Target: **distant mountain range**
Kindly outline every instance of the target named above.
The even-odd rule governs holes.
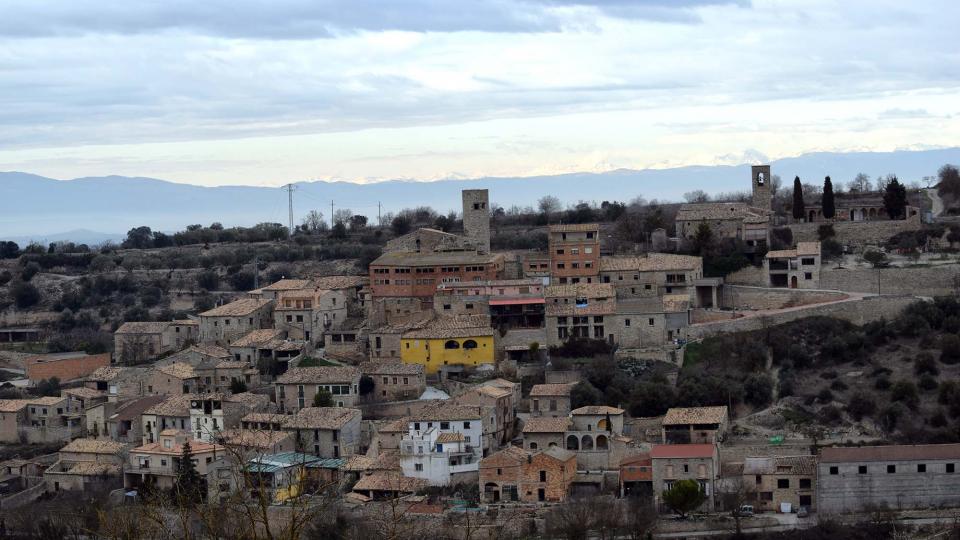
[[[58,180],[21,172],[0,172],[0,239],[49,242],[64,240],[91,243],[122,238],[131,227],[146,225],[156,230],[177,231],[189,224],[220,222],[226,226],[249,225],[265,221],[287,223],[287,193],[281,188],[235,186],[203,187],[149,178],[112,176]],[[603,173],[579,173],[550,176],[443,180],[430,182],[394,180],[368,184],[317,181],[296,183],[294,210],[297,222],[310,209],[320,210],[329,219],[331,199],[339,209],[345,207],[375,219],[379,202],[384,213],[426,204],[442,212],[460,209],[460,189],[489,188],[491,201],[505,207],[534,205],[545,194],[555,195],[565,203],[611,200],[627,201],[635,197],[679,201],[685,192],[701,189],[709,193],[749,190],[749,164],[732,166],[694,166],[669,169],[619,170]],[[786,187],[795,175],[807,182],[820,183],[825,175],[831,175],[835,182],[847,182],[861,171],[873,177],[893,173],[908,182],[934,175],[943,163],[960,163],[960,148],[917,151],[834,153],[812,153],[771,162],[773,173],[782,177]]]

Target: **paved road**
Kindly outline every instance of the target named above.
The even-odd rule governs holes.
[[[929,188],[924,190],[928,197],[931,201],[932,205],[931,211],[933,217],[937,217],[941,215],[944,209],[943,201],[940,197],[936,188]]]

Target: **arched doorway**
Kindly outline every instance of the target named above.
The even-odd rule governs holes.
[[[798,288],[798,280],[797,276],[792,276],[791,278],[790,287],[794,289]]]
[[[592,450],[594,445],[593,444],[593,439],[587,435],[583,435],[581,442],[581,446],[582,450]]]
[[[810,210],[809,213],[809,222],[814,222],[815,220],[816,213],[815,210]]]
[[[606,450],[608,447],[608,442],[607,437],[603,435],[599,435],[596,439],[596,448],[599,450]]]
[[[485,500],[492,502],[498,502],[500,499],[500,489],[498,484],[490,482],[484,485],[484,496]]]
[[[567,436],[566,446],[568,451],[569,449],[574,451],[579,450],[579,442],[578,438],[574,435]]]

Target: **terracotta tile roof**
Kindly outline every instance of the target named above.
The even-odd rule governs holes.
[[[767,259],[782,258],[794,258],[804,256],[819,256],[821,251],[821,246],[820,242],[798,242],[797,246],[793,249],[769,251],[765,256]]]
[[[370,266],[404,266],[417,267],[426,266],[491,264],[502,258],[502,255],[492,254],[481,254],[463,251],[421,253],[396,251],[383,254],[371,263]]]
[[[245,415],[240,422],[263,423],[279,424],[282,426],[286,424],[294,416],[276,413],[263,413],[256,412]]]
[[[212,344],[205,344],[201,343],[201,344],[194,345],[184,351],[184,353],[194,353],[215,358],[230,358],[230,352],[225,348]]]
[[[662,253],[649,253],[644,256],[610,257],[602,257],[600,263],[600,272],[617,271],[635,271],[640,272],[686,270],[694,270],[702,267],[702,257]]]
[[[401,334],[410,330],[422,328],[429,324],[433,318],[433,311],[425,311],[412,314],[408,320],[404,322],[396,323],[387,325],[383,325],[377,328],[369,330],[369,334]]]
[[[311,280],[301,279],[281,279],[267,286],[261,288],[262,291],[282,291],[304,289],[312,286]]]
[[[200,314],[201,317],[229,317],[246,316],[273,302],[270,300],[251,298],[243,298],[215,308]]]
[[[365,362],[360,365],[360,369],[362,373],[370,375],[397,375],[420,376],[424,375],[424,368],[422,364],[407,364],[399,362]]]
[[[366,276],[359,276],[339,275],[337,276],[325,276],[312,278],[313,285],[321,289],[336,290],[359,287],[366,284],[370,279]]]
[[[960,459],[960,444],[931,444],[927,445],[902,445],[851,447],[832,447],[821,449],[820,463],[830,463],[888,461],[937,460]]]
[[[497,468],[521,465],[527,458],[530,454],[525,450],[516,446],[509,446],[482,459],[479,463],[480,469],[491,468]]]
[[[479,385],[469,389],[464,393],[474,392],[491,398],[498,399],[512,395],[511,391],[506,389],[487,385]]]
[[[46,396],[48,397],[40,397],[26,398],[25,400],[28,405],[49,406],[54,406],[63,402],[67,398],[63,397]]]
[[[437,405],[425,408],[419,412],[411,415],[410,422],[439,421],[479,420],[483,417],[482,407],[451,404],[447,403],[442,403]]]
[[[593,405],[591,406],[586,406],[575,409],[571,411],[571,414],[576,415],[604,415],[608,414],[613,415],[620,415],[626,412],[622,409],[603,405]]]
[[[613,284],[599,283],[593,283],[589,284],[581,283],[579,284],[549,285],[544,288],[544,294],[545,298],[574,298],[578,297],[591,298],[610,298],[615,297],[615,290]]]
[[[649,453],[640,453],[635,455],[623,457],[621,460],[620,465],[621,467],[625,465],[636,464],[651,464],[651,458]]]
[[[531,397],[550,396],[569,396],[572,390],[578,383],[554,383],[550,384],[539,384],[535,385],[531,388],[529,396]]]
[[[798,255],[803,256],[809,256],[820,255],[821,251],[821,244],[818,240],[817,242],[798,242],[796,248]]]
[[[662,422],[663,426],[676,425],[699,424],[720,424],[727,416],[727,406],[713,406],[711,407],[669,408]]]
[[[437,443],[445,443],[464,442],[465,439],[463,434],[458,432],[447,432],[439,434],[436,440]]]
[[[125,322],[113,333],[118,334],[157,334],[162,333],[170,327],[171,323],[169,322]]]
[[[371,470],[372,471],[377,459],[364,455],[356,454],[349,457],[341,467],[341,470],[355,472],[361,472]]]
[[[16,412],[23,409],[28,405],[29,401],[24,399],[2,399],[0,402],[0,412]]]
[[[361,416],[361,412],[357,409],[337,407],[307,407],[300,410],[287,421],[285,427],[295,429],[340,429],[349,422]]]
[[[126,368],[118,366],[105,366],[95,369],[87,378],[88,380],[95,381],[110,381],[123,374]]]
[[[170,448],[164,448],[159,441],[131,449],[131,453],[175,455],[180,456],[183,452],[183,446],[175,441]],[[224,447],[218,444],[208,443],[198,440],[190,440],[191,449],[194,455],[212,452],[220,453],[225,451]],[[179,433],[175,430],[164,430],[160,435],[166,435],[168,431],[172,434]]]
[[[556,446],[554,446],[539,451],[538,454],[545,455],[562,462],[566,462],[576,457],[576,453]]]
[[[199,326],[199,321],[191,319],[177,319],[172,321],[173,325],[184,326]]]
[[[67,388],[62,390],[60,394],[65,395],[74,396],[83,399],[91,399],[99,397],[104,397],[106,394],[100,391],[85,387],[77,387],[75,388]]]
[[[144,414],[175,417],[189,417],[191,401],[195,394],[184,394],[169,397],[160,403],[151,406],[144,411]]]
[[[65,474],[84,476],[118,475],[122,469],[121,465],[117,464],[110,464],[91,462],[76,462],[71,465]]]
[[[114,414],[108,418],[112,421],[135,421],[139,422],[142,414],[148,409],[165,401],[169,397],[165,395],[155,395],[153,396],[147,396],[131,399],[123,402],[117,406]]]
[[[710,458],[714,456],[716,449],[714,445],[710,444],[663,444],[653,446],[650,453],[651,459],[676,458]]]
[[[290,369],[275,380],[279,384],[311,384],[334,383],[351,383],[360,377],[361,373],[358,368],[351,366],[320,366],[316,367],[299,367]]]
[[[460,315],[449,317],[438,317],[422,328],[408,331],[402,335],[403,339],[440,339],[473,337],[492,336],[495,332],[489,325],[489,318],[484,315]]]
[[[276,446],[293,439],[295,436],[293,432],[262,430],[256,429],[233,429],[220,432],[220,442],[225,445],[230,446],[237,446],[250,449],[270,450]]]
[[[572,423],[570,419],[566,417],[531,417],[524,422],[523,433],[561,433],[567,431],[570,427]]]
[[[249,369],[253,367],[250,363],[244,361],[228,360],[222,360],[215,365],[215,369],[225,370],[230,369]]]
[[[383,423],[377,427],[378,433],[405,433],[409,431],[409,425],[410,419],[405,417]]]
[[[353,487],[353,491],[395,491],[399,492],[412,493],[425,488],[429,485],[425,479],[406,477],[397,472],[378,471],[371,474],[362,476]]]
[[[250,392],[244,392],[240,393],[224,396],[225,401],[242,405],[252,410],[261,410],[268,409],[273,406],[269,396],[262,394],[257,394]]]
[[[182,362],[176,362],[171,364],[157,367],[156,370],[160,373],[180,379],[188,379],[197,378],[198,376],[193,366]]]
[[[231,348],[236,348],[257,347],[266,344],[275,339],[283,338],[283,331],[279,329],[258,329],[253,330],[241,337],[231,343]]]
[[[751,219],[756,222],[763,221],[768,221],[767,212],[761,209],[750,207],[745,203],[735,202],[719,203],[691,203],[681,205],[676,217],[676,221],[712,221],[735,220]]]
[[[547,303],[545,309],[546,316],[575,316],[598,315],[609,315],[617,313],[617,302],[613,297],[603,300],[589,300],[586,306],[579,307],[574,303]]]
[[[119,455],[128,445],[110,440],[79,438],[72,441],[59,450],[62,452],[87,453],[94,454],[106,454]]]
[[[549,226],[549,232],[580,232],[599,231],[600,227],[599,223],[582,223],[580,224],[555,224]]]
[[[501,378],[494,378],[496,379],[487,380],[480,384],[490,386],[512,390],[518,387],[520,383],[514,382]]]

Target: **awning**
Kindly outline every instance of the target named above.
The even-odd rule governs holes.
[[[546,299],[540,298],[525,298],[521,299],[491,299],[488,304],[492,306],[497,305],[515,305],[538,304],[544,304]]]

